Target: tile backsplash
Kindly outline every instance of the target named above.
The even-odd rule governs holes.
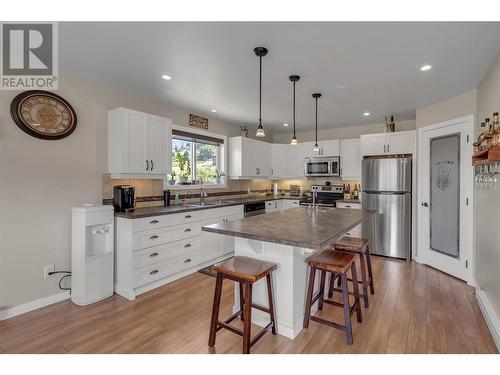
[[[220,195],[224,193],[242,195],[246,195],[249,187],[252,192],[264,193],[267,189],[271,189],[274,182],[278,183],[279,190],[284,189],[287,193],[292,184],[301,186],[303,190],[309,190],[311,185],[318,184],[324,184],[328,181],[334,184],[350,183],[352,188],[354,183],[359,183],[359,181],[348,181],[335,177],[328,178],[324,177],[317,178],[282,180],[227,180],[227,188],[211,188],[206,190],[209,195]],[[164,188],[162,179],[111,179],[110,174],[103,174],[103,199],[105,202],[113,198],[113,186],[120,185],[131,185],[136,188],[137,207],[143,207],[161,205],[163,204],[163,192]],[[175,194],[176,190],[174,187],[167,188]],[[178,190],[181,195],[185,194],[187,190]],[[197,190],[197,186],[193,186],[193,190]]]

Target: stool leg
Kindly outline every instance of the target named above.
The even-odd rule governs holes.
[[[337,282],[337,287],[340,288],[341,288],[341,276],[339,275]]]
[[[239,291],[240,307],[240,311],[241,313],[240,318],[242,322],[244,320],[243,313],[244,299],[243,286],[241,282],[239,282]]]
[[[356,312],[357,320],[360,324],[362,321],[361,309],[360,300],[359,289],[357,275],[356,267],[354,261],[351,267],[351,272],[353,283],[354,299],[355,297]]]
[[[309,270],[309,279],[307,289],[307,291],[305,309],[304,315],[303,328],[307,329],[309,324],[309,320],[311,311],[311,303],[313,296],[314,283],[315,279],[316,269],[315,267],[310,267]]]
[[[319,293],[320,293],[318,301],[318,310],[321,311],[323,307],[323,303],[325,286],[326,271],[322,270],[324,271],[321,271],[321,276],[320,280]]]
[[[251,320],[252,298],[252,283],[245,283],[245,287],[244,310],[244,314],[243,341],[243,354],[250,354],[251,329]]]
[[[368,271],[368,275],[370,279],[370,289],[372,296],[374,293],[374,283],[372,271],[371,257],[370,256],[369,250],[368,246],[365,254],[366,254],[367,265]]]
[[[368,292],[368,286],[366,274],[365,263],[365,258],[363,252],[359,253],[360,261],[361,277],[363,289],[364,306],[367,308],[369,307]]]
[[[223,280],[223,276],[221,273],[217,273],[216,280],[216,284],[214,294],[211,322],[209,335],[209,339],[208,346],[211,347],[215,346],[217,327],[217,323],[218,319],[222,288]]]
[[[269,305],[270,315],[270,319],[273,325],[272,326],[272,334],[276,336],[276,327],[274,309],[273,299],[272,286],[272,279],[271,274],[266,275],[267,282],[267,286]]]
[[[341,285],[343,297],[343,305],[345,322],[346,336],[347,344],[351,345],[353,343],[352,334],[351,318],[350,313],[349,296],[347,278],[346,272],[342,273],[340,278],[341,280]]]
[[[333,291],[334,287],[335,279],[336,274],[332,272],[330,278],[329,286],[328,297],[329,298],[331,299],[333,295]]]

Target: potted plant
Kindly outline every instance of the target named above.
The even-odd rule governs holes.
[[[217,184],[222,184],[224,183],[224,179],[225,173],[220,171],[216,169],[215,173],[216,181]]]
[[[175,179],[176,175],[175,171],[171,171],[173,172],[170,175],[170,179],[168,181],[168,185],[175,185]]]
[[[178,162],[180,171],[179,176],[179,182],[182,184],[187,184],[189,178],[191,174],[191,170],[189,154],[187,151],[183,153],[177,150],[176,154],[176,158]]]

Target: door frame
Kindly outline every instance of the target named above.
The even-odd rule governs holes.
[[[470,176],[461,173],[462,178],[460,191],[461,197],[461,219],[464,218],[467,220],[461,220],[460,232],[461,240],[461,259],[463,255],[467,262],[467,266],[465,274],[465,280],[469,285],[474,285],[474,226],[473,217],[474,213],[473,184],[473,177],[474,169],[471,164]],[[464,149],[461,146],[461,160],[467,163],[472,163],[472,159],[474,127],[474,115],[470,115],[423,127],[418,129],[418,176],[423,176],[424,166],[424,144],[423,139],[424,133],[459,125],[464,125],[467,139],[465,144],[469,146]],[[418,217],[417,238],[418,260],[424,264],[428,264],[426,257],[427,251],[424,247],[424,241],[422,241],[424,231],[422,197],[424,192],[423,178],[418,177],[418,186],[417,213]],[[466,229],[464,234],[462,228]],[[468,204],[465,203],[468,198]]]

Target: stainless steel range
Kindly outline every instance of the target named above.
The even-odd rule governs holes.
[[[312,185],[311,190],[317,190],[317,196],[315,202],[317,205],[325,207],[334,207],[336,206],[335,202],[344,198],[344,192],[343,185]],[[307,198],[300,200],[299,205],[308,205],[313,203],[313,197],[307,197]]]

